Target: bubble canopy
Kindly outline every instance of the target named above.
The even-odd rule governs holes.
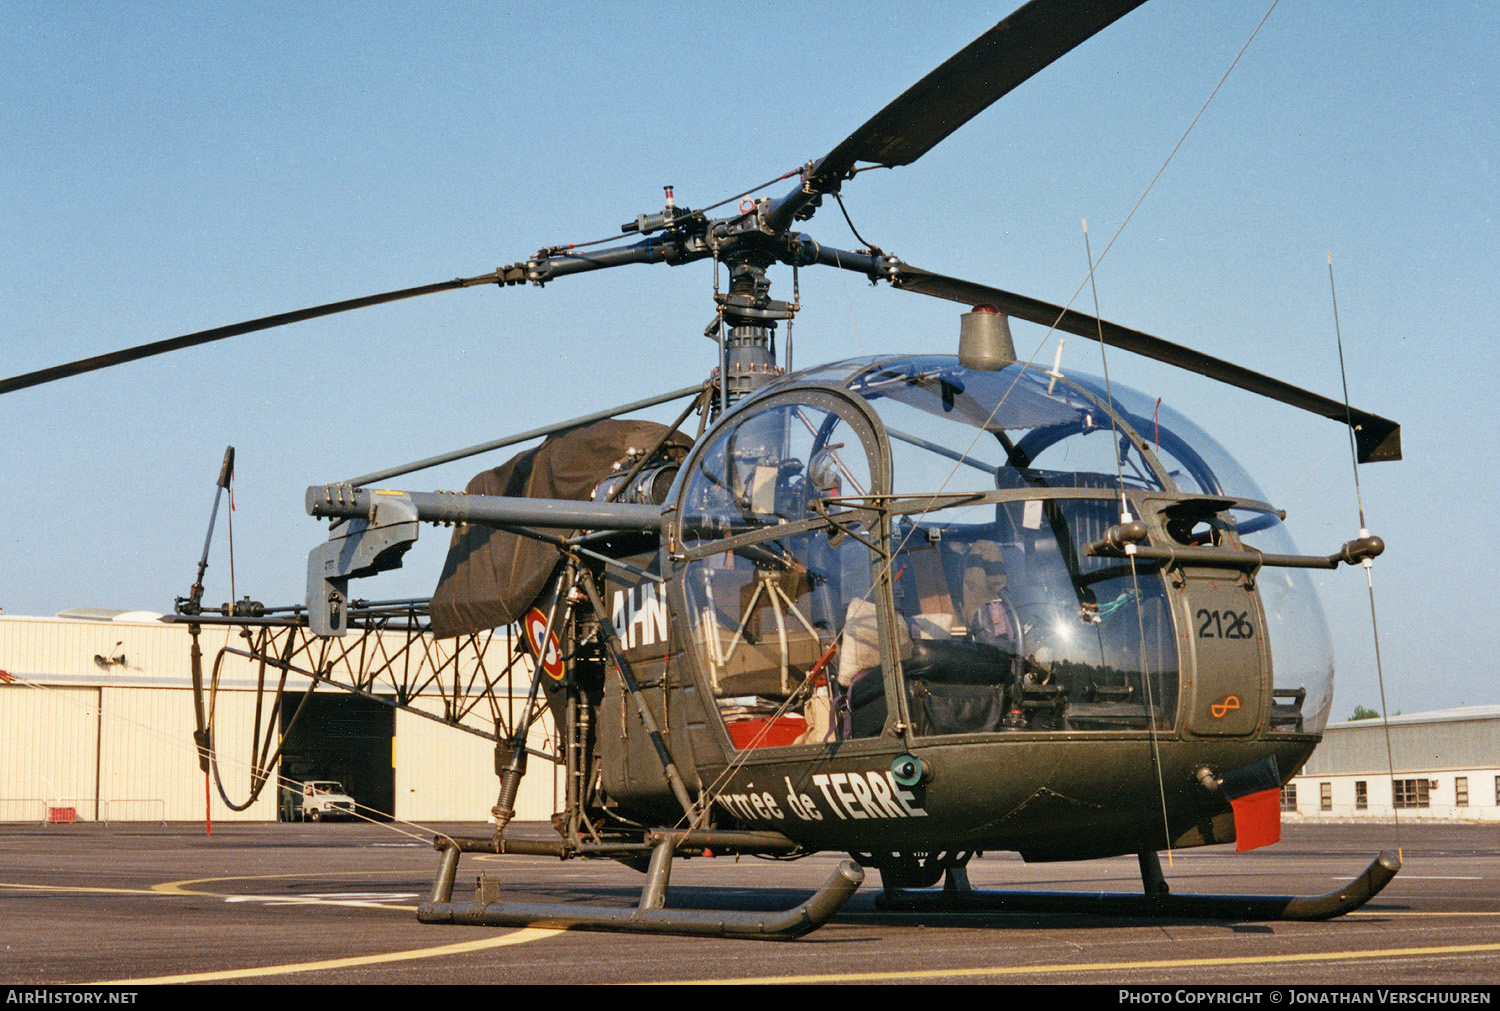
[[[1034,366],[1017,363],[995,372],[964,369],[953,356],[884,357],[876,356],[825,365],[797,373],[768,388],[762,396],[795,384],[831,385],[862,397],[879,414],[902,466],[895,467],[893,492],[969,491],[1024,486],[1023,470],[1050,470],[1059,478],[1065,473],[1113,476],[1120,487],[1265,501],[1261,490],[1228,452],[1198,426],[1166,404],[1123,385],[1080,374],[1054,376]],[[904,450],[903,445],[945,460],[945,466]]]
[[[1250,477],[1202,430],[1159,401],[1125,387],[1015,364],[996,371],[966,370],[951,356],[860,359],[816,367],[772,383],[725,418],[684,467],[676,519],[684,563],[681,581],[699,667],[737,747],[809,745],[910,731],[920,736],[1030,732],[1173,732],[1240,737],[1267,732],[1319,732],[1331,692],[1332,660],[1320,610],[1305,579],[1280,580],[1264,608],[1250,579],[1234,586],[1218,571],[1185,571],[1169,590],[1160,564],[1135,565],[1091,550],[1126,513],[1147,521],[1152,542],[1236,550],[1285,532]]]

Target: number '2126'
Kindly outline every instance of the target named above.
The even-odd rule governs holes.
[[[1200,609],[1195,614],[1201,622],[1198,628],[1198,637],[1203,638],[1244,639],[1254,638],[1254,630],[1247,612],[1224,611]]]

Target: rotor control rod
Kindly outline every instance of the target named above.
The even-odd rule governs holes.
[[[702,395],[703,383],[570,419],[398,466],[352,478],[339,483],[360,487],[366,486],[398,476],[528,441],[545,437],[595,422],[691,396]]]
[[[658,240],[649,238],[633,244],[590,251],[566,251],[542,254],[514,267],[524,268],[524,280],[542,284],[557,277],[634,264],[666,263],[677,265],[708,257],[712,252],[703,241],[681,236],[670,236]]]
[[[1088,546],[1086,554],[1097,557],[1133,557],[1139,560],[1172,564],[1213,565],[1237,569],[1253,570],[1264,567],[1335,569],[1341,564],[1360,564],[1382,554],[1386,545],[1380,537],[1368,534],[1345,543],[1338,552],[1327,556],[1313,556],[1265,553],[1252,548],[1246,548],[1168,545],[1160,547],[1148,545],[1147,529],[1144,523],[1136,521],[1109,527],[1102,539]]]
[[[504,526],[529,526],[558,529],[627,530],[653,531],[661,528],[662,514],[659,506],[627,503],[603,503],[569,500],[359,489],[347,485],[332,484],[309,487],[306,494],[306,509],[310,516],[373,519],[376,505],[384,497],[401,497],[415,509],[417,518],[424,522],[448,524],[457,523]]]

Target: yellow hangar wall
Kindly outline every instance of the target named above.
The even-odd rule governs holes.
[[[44,821],[52,811],[71,811],[81,821],[191,821],[204,819],[206,804],[214,820],[276,821],[277,792],[274,783],[243,813],[230,810],[211,786],[208,799],[192,738],[195,725],[187,628],[150,621],[106,621],[0,616],[0,821]],[[396,820],[484,821],[497,793],[492,741],[398,710],[392,749]],[[256,708],[255,670],[247,659],[226,655],[214,720],[220,771],[226,793],[239,804],[250,794],[249,762]],[[533,757],[517,805],[518,819],[545,820],[560,807],[561,776],[551,763]],[[210,628],[202,635],[207,668],[221,647],[234,641],[230,630]],[[532,729],[531,747],[553,754],[549,720]],[[429,713],[442,713],[442,700],[418,697],[413,706]],[[470,715],[466,723],[489,731],[487,710]],[[287,691],[306,691],[308,679],[292,676]]]
[[[191,690],[161,687],[79,687],[49,684],[18,675],[26,681],[0,685],[0,761],[8,772],[0,781],[0,821],[44,821],[50,809],[71,809],[79,820],[124,821],[153,820],[161,821],[202,820],[205,815],[205,782],[192,741],[194,722]],[[225,756],[249,755],[248,735],[243,732],[253,717],[254,693],[230,692],[220,696],[219,747]],[[211,814],[215,820],[275,820],[275,790],[271,789],[245,813],[231,812],[215,796]],[[222,770],[226,790],[241,799],[248,795],[249,772],[227,757]]]
[[[404,820],[459,820],[482,821],[488,818],[497,798],[498,779],[494,772],[494,744],[488,740],[443,726],[408,712],[396,712],[395,759],[395,793],[398,816]],[[562,808],[563,775],[558,766],[532,755],[516,801],[517,819],[545,821]],[[555,754],[550,718],[529,735],[529,747],[547,754]],[[419,699],[415,707],[431,713],[441,712],[440,702]]]

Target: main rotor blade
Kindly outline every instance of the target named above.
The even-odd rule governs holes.
[[[969,305],[994,304],[1002,313],[1119,348],[1179,367],[1353,427],[1356,439],[1358,460],[1362,463],[1402,459],[1399,424],[1220,359],[1108,321],[1000,289],[933,273],[901,262],[893,282],[899,288]]]
[[[448,290],[502,281],[502,270],[470,278],[462,278],[356,298],[269,316],[141,345],[0,380],[0,395],[33,386],[251,332],[268,329],[304,320]]]
[[[813,168],[808,188],[816,192],[833,191],[858,161],[890,166],[912,163],[984,109],[1061,56],[1140,5],[1145,0],[1035,0],[1018,9],[899,96],[838,145]]]

